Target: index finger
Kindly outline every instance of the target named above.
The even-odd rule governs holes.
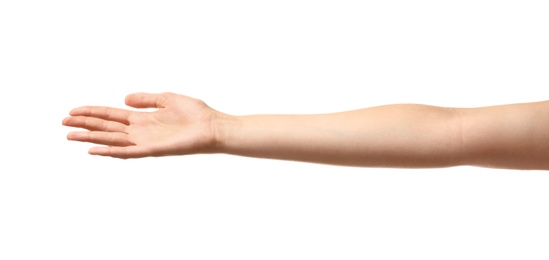
[[[68,113],[72,116],[84,116],[98,118],[113,121],[119,122],[124,124],[129,125],[129,121],[128,119],[131,111],[122,109],[107,107],[99,106],[82,106],[84,107],[79,107],[72,110]]]

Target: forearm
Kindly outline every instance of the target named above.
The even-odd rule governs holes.
[[[355,166],[388,167],[447,167],[461,164],[461,138],[459,126],[459,117],[454,109],[420,105],[389,105],[339,113],[312,115],[260,115],[233,117],[224,116],[218,125],[219,152],[245,156]]]

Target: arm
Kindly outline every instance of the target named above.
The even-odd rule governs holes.
[[[461,164],[459,117],[454,109],[408,104],[375,107],[338,113],[311,115],[260,115],[232,117],[222,121],[221,152],[247,156],[343,165],[381,167],[443,167]]]
[[[448,108],[409,104],[390,105],[324,115],[262,115],[231,118],[224,124],[222,151],[227,153],[248,156],[294,160],[343,165],[385,167],[442,167],[464,165],[499,168],[530,169],[549,169],[549,101],[523,104],[515,104],[477,108]]]
[[[266,115],[232,116],[211,109],[202,101],[170,93],[158,94],[136,94],[127,96],[126,103],[136,108],[155,107],[160,109],[154,112],[141,112],[101,107],[85,107],[74,109],[62,124],[91,130],[68,133],[68,139],[108,145],[89,149],[91,154],[128,158],[199,153],[224,153],[245,156],[355,166],[380,167],[444,167],[462,165],[471,165],[489,167],[526,169],[549,169],[549,103],[543,102],[468,109],[460,108],[448,108],[410,104],[388,105],[338,113],[311,115]]]
[[[540,169],[549,170],[549,101],[529,103],[514,104],[486,107],[460,109],[464,147],[465,163],[469,165],[496,168],[529,169]]]

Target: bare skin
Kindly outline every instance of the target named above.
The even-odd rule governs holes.
[[[63,125],[82,128],[90,131],[80,131],[70,132],[67,137],[70,140],[89,142],[106,146],[91,147],[89,154],[108,156],[119,158],[137,158],[151,156],[181,155],[211,151],[215,144],[213,124],[215,120],[217,112],[208,107],[204,102],[189,97],[167,93],[157,95],[153,94],[138,93],[126,96],[126,105],[136,108],[159,108],[154,112],[141,112],[107,107],[91,106],[80,107],[72,110],[69,117],[63,120]]]
[[[66,138],[70,140],[88,142],[103,145],[90,148],[89,154],[125,158],[136,158],[152,156],[182,155],[200,153],[224,153],[244,156],[363,167],[400,167],[413,168],[446,167],[465,165],[499,168],[522,169],[549,169],[549,101],[478,108],[450,108],[413,104],[396,104],[328,114],[302,115],[265,115],[233,116],[214,110],[200,100],[172,93],[151,94],[137,93],[126,96],[126,105],[137,108],[158,108],[154,113],[93,106],[74,108],[62,123],[67,126],[82,128],[86,130],[70,132]]]

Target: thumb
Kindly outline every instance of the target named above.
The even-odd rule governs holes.
[[[125,100],[126,105],[136,108],[164,108],[167,100],[166,94],[136,93],[134,93],[127,96]]]

